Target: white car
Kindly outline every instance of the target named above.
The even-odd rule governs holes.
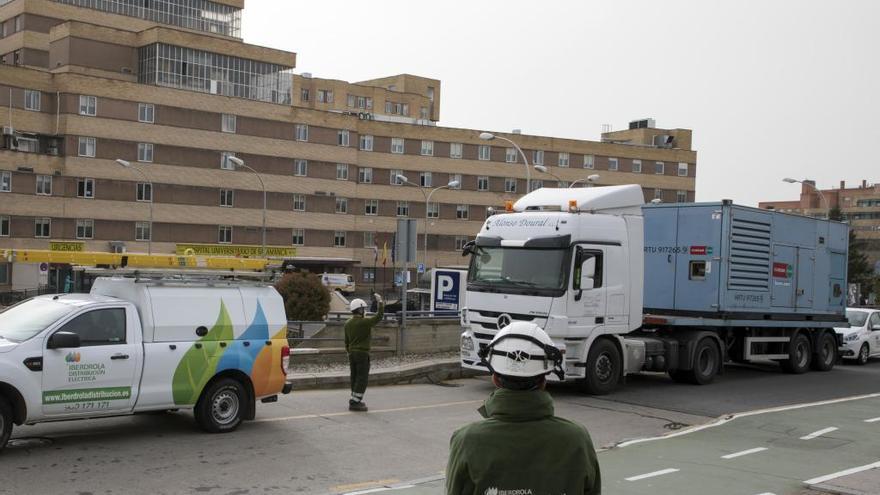
[[[842,336],[843,344],[838,351],[843,358],[855,359],[858,364],[862,365],[866,364],[869,358],[873,356],[880,357],[880,310],[856,308],[847,308],[846,313],[851,328],[836,328],[837,333]]]

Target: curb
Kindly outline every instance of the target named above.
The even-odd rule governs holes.
[[[458,358],[444,360],[426,361],[394,367],[371,370],[369,381],[370,386],[383,385],[390,385],[404,383],[412,383],[416,381],[439,382],[452,379],[465,378],[479,375],[483,373],[462,369]],[[293,384],[293,391],[304,390],[332,389],[348,387],[350,382],[350,372],[335,372],[333,373],[305,374],[295,374],[288,382]]]

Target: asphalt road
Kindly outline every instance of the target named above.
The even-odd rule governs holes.
[[[0,456],[0,493],[74,493],[78,494],[161,493],[255,494],[262,493],[343,493],[440,476],[445,465],[449,435],[458,427],[479,418],[475,410],[493,387],[484,378],[454,382],[454,386],[418,385],[371,388],[366,396],[372,412],[365,414],[348,413],[346,391],[296,392],[275,404],[259,405],[257,421],[248,423],[231,435],[209,435],[198,432],[188,412],[63,423],[17,428],[13,436],[18,442]],[[660,375],[632,377],[625,387],[614,395],[602,398],[585,397],[569,386],[552,386],[558,415],[586,424],[597,446],[611,446],[625,440],[661,435],[726,414],[776,406],[880,392],[880,361],[864,367],[842,365],[830,373],[812,373],[802,376],[783,375],[771,367],[735,367],[709,387],[677,385]],[[615,472],[613,466],[630,464],[612,459],[612,455],[644,459],[634,467],[650,469],[650,454],[641,454],[641,446],[632,446],[600,454],[603,470],[607,458],[609,476],[633,476],[626,468]],[[606,493],[616,493],[613,477],[608,479]],[[802,429],[809,429],[812,420],[805,420]],[[424,487],[443,485],[439,481]]]

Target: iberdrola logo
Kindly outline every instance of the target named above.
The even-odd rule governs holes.
[[[77,353],[71,352],[67,354],[65,358],[65,362],[70,363],[79,363],[81,360],[81,354],[77,352],[75,352]]]

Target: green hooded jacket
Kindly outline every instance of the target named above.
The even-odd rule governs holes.
[[[461,428],[453,434],[447,468],[446,493],[450,495],[595,495],[601,493],[600,467],[590,436],[583,426],[554,416],[553,400],[546,391],[516,391],[498,388],[479,410],[486,419]]]

